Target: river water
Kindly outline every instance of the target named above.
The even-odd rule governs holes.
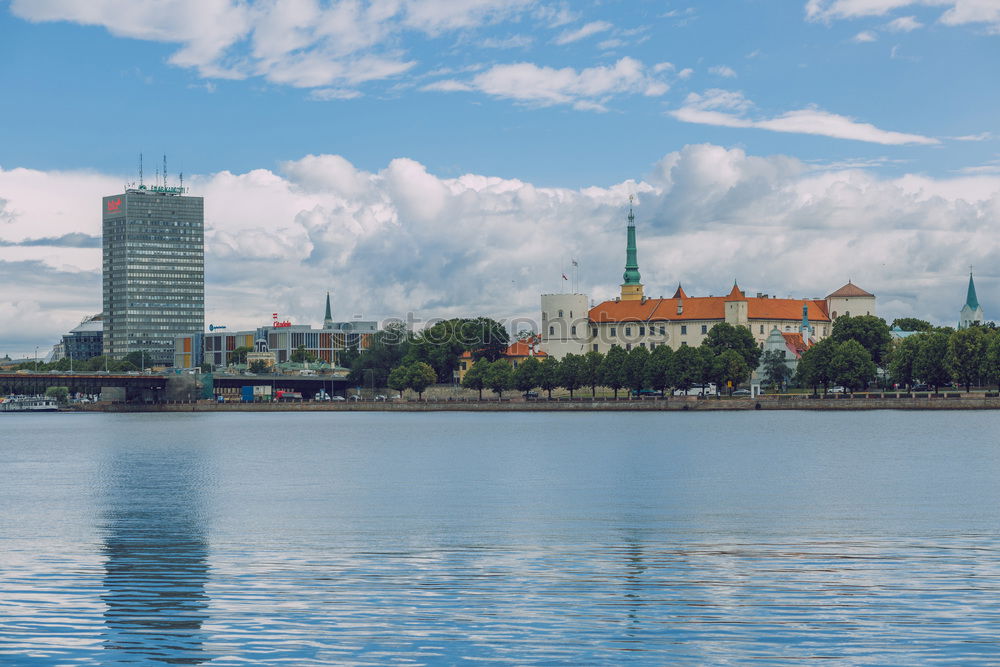
[[[885,412],[587,413],[583,414],[455,413],[399,414],[334,413],[4,415],[0,421],[0,663],[18,665],[210,664],[353,665],[418,664],[778,664],[820,659],[829,664],[1000,663],[1000,414],[989,412]]]

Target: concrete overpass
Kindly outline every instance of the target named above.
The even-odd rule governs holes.
[[[159,402],[167,399],[168,376],[162,375],[134,374],[120,374],[96,372],[71,373],[65,372],[51,372],[29,373],[19,372],[15,373],[0,373],[0,393],[9,394],[41,395],[50,387],[67,387],[71,393],[77,393],[103,395],[110,400],[133,402]],[[192,376],[189,384],[194,385]]]

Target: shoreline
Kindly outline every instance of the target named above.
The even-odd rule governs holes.
[[[962,395],[945,398],[785,398],[769,397],[721,399],[703,399],[679,397],[663,400],[556,400],[522,401],[518,400],[369,402],[347,403],[307,402],[295,403],[217,403],[211,402],[150,404],[100,403],[61,410],[67,412],[138,413],[143,412],[616,412],[651,412],[778,410],[983,410],[1000,409],[1000,396]]]

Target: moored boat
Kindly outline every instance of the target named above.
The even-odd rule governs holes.
[[[0,400],[0,412],[49,412],[58,411],[59,408],[58,403],[55,399],[42,396],[10,396]]]

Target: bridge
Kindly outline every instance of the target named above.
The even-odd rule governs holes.
[[[0,373],[0,393],[9,394],[41,395],[50,387],[67,387],[71,393],[81,393],[91,395],[102,394],[111,400],[131,402],[158,402],[166,400],[168,376],[145,374],[119,374],[96,372],[70,373],[64,372],[50,372],[30,373],[17,372],[13,373]],[[194,385],[192,377],[190,384]]]

